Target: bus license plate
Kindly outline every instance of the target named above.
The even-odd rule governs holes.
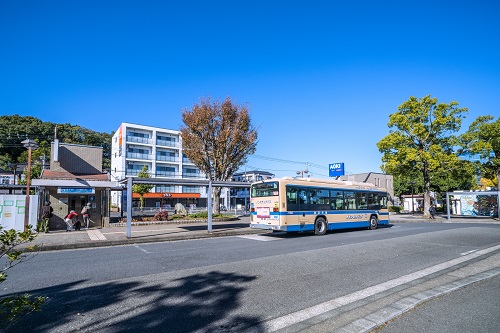
[[[269,207],[258,207],[257,210],[257,217],[260,218],[269,218],[270,216],[270,211]]]

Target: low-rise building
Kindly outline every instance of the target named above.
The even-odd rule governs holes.
[[[54,216],[50,221],[49,229],[65,229],[64,217],[72,210],[80,214],[81,210],[87,203],[91,203],[91,226],[98,227],[108,226],[110,213],[109,200],[110,190],[119,189],[115,182],[111,181],[108,173],[102,171],[102,161],[103,151],[102,147],[62,143],[56,139],[51,145],[50,169],[43,170],[41,178],[32,180],[32,185],[38,188],[41,204],[45,201],[51,201]],[[77,217],[82,221],[82,216]]]
[[[381,173],[370,172],[368,173],[350,174],[337,177],[337,179],[347,181],[352,181],[359,182],[370,183],[374,185],[378,188],[382,188],[386,189],[389,195],[389,201],[393,206],[394,202],[394,183],[393,176]]]

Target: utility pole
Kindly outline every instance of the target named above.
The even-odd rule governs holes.
[[[40,156],[40,158],[42,161],[42,168],[40,176],[40,178],[42,177],[45,165],[46,159],[46,155],[42,155],[44,156]]]

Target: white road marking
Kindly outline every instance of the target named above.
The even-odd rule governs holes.
[[[106,238],[100,231],[96,229],[91,229],[93,230],[87,230],[87,233],[91,240],[106,240]]]
[[[500,245],[474,252],[458,258],[414,272],[386,282],[331,300],[281,317],[276,318],[267,322],[263,323],[263,329],[267,332],[274,332],[292,325],[309,319],[351,303],[361,300],[387,290],[435,273],[453,266],[476,258],[480,256],[500,249]]]
[[[134,245],[134,247],[135,247],[141,251],[148,254],[150,254],[153,252],[148,251],[137,245]]]
[[[269,241],[282,240],[282,238],[273,237],[258,235],[242,235],[236,237],[242,238],[254,240],[261,241]]]
[[[469,251],[465,252],[459,254],[463,256],[470,254],[471,253],[473,253],[479,250],[477,249]]]

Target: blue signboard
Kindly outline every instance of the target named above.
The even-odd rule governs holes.
[[[334,164],[329,164],[329,176],[332,177],[341,176],[345,174],[344,171],[344,163],[332,163]]]
[[[59,187],[57,191],[57,193],[62,194],[95,194],[95,188],[69,188]]]

